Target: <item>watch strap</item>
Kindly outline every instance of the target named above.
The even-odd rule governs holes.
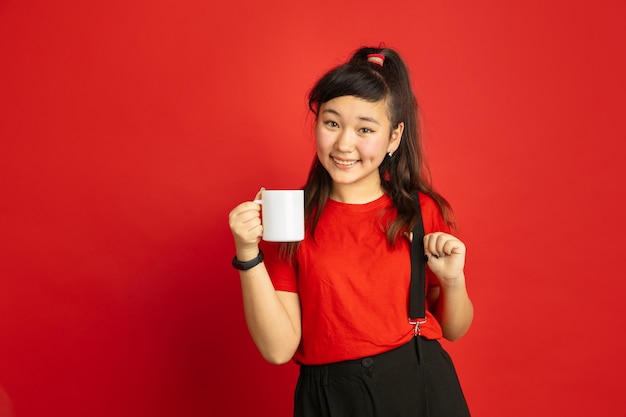
[[[262,262],[264,258],[263,252],[259,248],[259,254],[254,258],[248,261],[244,262],[238,260],[236,256],[233,259],[231,263],[234,268],[239,270],[244,271],[248,270],[256,266]]]

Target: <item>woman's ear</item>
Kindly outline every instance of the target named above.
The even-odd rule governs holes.
[[[404,124],[405,123],[402,122],[398,123],[397,127],[392,130],[390,138],[389,146],[387,151],[393,153],[397,150],[399,146],[402,139],[402,136],[404,128]]]

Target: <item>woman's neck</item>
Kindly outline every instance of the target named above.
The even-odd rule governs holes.
[[[380,184],[376,187],[366,187],[368,188],[355,187],[352,183],[351,185],[333,184],[330,196],[331,199],[342,203],[351,204],[365,204],[376,200],[382,196],[384,192]]]

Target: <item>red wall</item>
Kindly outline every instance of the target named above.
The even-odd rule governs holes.
[[[424,113],[426,146],[437,188],[453,203],[469,254],[467,274],[477,313],[473,329],[462,341],[446,345],[452,353],[475,416],[626,416],[626,371],[624,326],[626,279],[623,264],[624,215],[625,61],[624,2],[615,0],[594,2],[494,1],[411,2],[384,9],[379,1],[257,2],[158,1],[4,1],[0,1],[0,389],[0,410],[13,409],[16,416],[289,416],[297,369],[293,364],[277,367],[264,363],[252,344],[244,324],[237,274],[229,265],[233,250],[226,214],[239,202],[252,198],[259,187],[298,187],[303,183],[313,151],[304,97],[314,79],[358,46],[383,41],[401,51],[407,59]]]

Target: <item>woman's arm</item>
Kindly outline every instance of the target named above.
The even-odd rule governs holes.
[[[270,363],[281,364],[288,362],[292,357],[299,345],[301,336],[300,305],[297,293],[284,292],[275,290],[264,264],[260,264],[248,270],[240,272],[245,317],[248,328],[255,343],[264,358]],[[236,207],[229,215],[229,222],[235,242],[237,259],[243,262],[251,260],[258,255],[259,251],[258,245],[262,231],[259,205],[252,202],[245,202]]]
[[[439,287],[432,287],[428,293],[429,305],[434,309],[433,313],[442,326],[443,336],[447,339],[453,341],[457,340],[467,332],[473,319],[474,312],[473,305],[467,292],[464,271],[465,255],[466,249],[464,244],[457,238],[449,234],[439,232],[429,234],[424,237],[425,252],[428,256],[428,266],[439,280]]]

